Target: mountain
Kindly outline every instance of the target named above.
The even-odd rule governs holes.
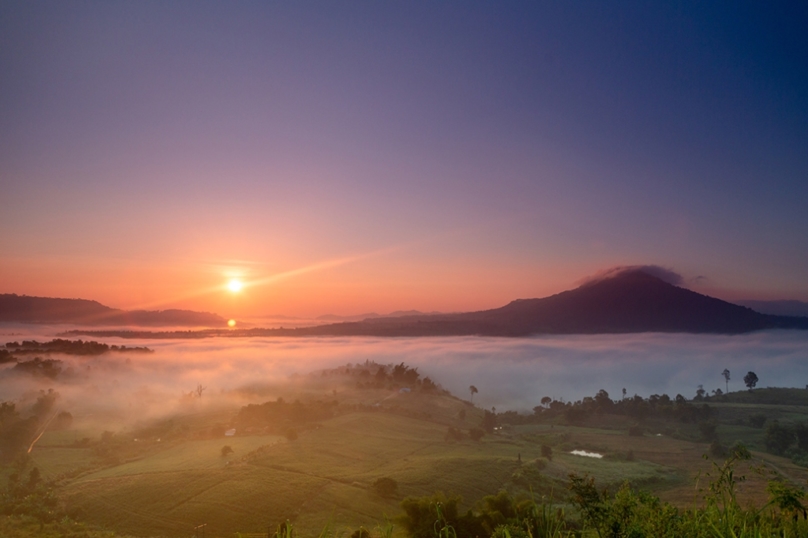
[[[111,308],[91,300],[21,296],[14,294],[0,294],[0,322],[47,323],[66,323],[86,325],[124,325],[147,326],[187,326],[220,327],[226,326],[227,320],[216,314],[173,309],[158,311],[135,310],[128,311]]]
[[[73,331],[77,335],[170,338],[201,338],[213,336],[245,337],[254,336],[368,336],[388,337],[447,336],[479,335],[484,336],[526,336],[538,334],[590,334],[651,332],[737,334],[768,329],[808,329],[808,318],[769,315],[679,287],[640,269],[628,269],[587,283],[577,288],[544,298],[516,300],[500,308],[468,313],[369,318],[362,321],[337,323],[310,327],[267,329],[253,329],[148,332],[110,331]]]
[[[808,302],[793,300],[779,300],[771,301],[749,300],[737,301],[735,303],[752,309],[758,312],[765,314],[783,316],[799,316],[808,317]]]
[[[396,336],[486,335],[497,336],[524,336],[534,334],[579,334],[657,332],[708,333],[735,334],[774,328],[808,329],[808,318],[766,315],[744,307],[678,287],[641,270],[628,270],[546,298],[516,300],[500,308],[470,313],[377,318],[356,322],[297,329],[297,334]]]
[[[432,312],[426,313],[416,310],[409,310],[407,311],[395,311],[388,314],[379,314],[374,312],[349,316],[344,316],[329,314],[319,316],[315,319],[319,321],[336,323],[340,322],[361,321],[378,318],[390,318],[418,316],[429,316],[439,314],[439,312]]]

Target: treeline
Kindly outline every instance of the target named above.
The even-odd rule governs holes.
[[[372,361],[367,361],[355,365],[351,364],[334,369],[321,371],[319,375],[323,377],[337,376],[346,377],[354,381],[356,389],[382,389],[391,390],[402,389],[419,390],[423,392],[446,392],[443,388],[427,376],[422,378],[417,368],[408,367],[405,363],[383,365]]]
[[[95,341],[84,341],[80,339],[74,341],[63,339],[54,339],[48,342],[41,343],[34,340],[25,340],[21,342],[9,342],[5,344],[6,356],[13,354],[57,353],[73,355],[100,355],[111,351],[116,352],[153,353],[152,349],[145,347],[128,347],[124,345],[111,345]]]
[[[572,402],[566,402],[546,397],[542,399],[542,405],[534,407],[532,415],[520,414],[514,411],[510,411],[498,414],[497,419],[504,424],[521,424],[539,422],[556,417],[562,417],[571,424],[579,424],[594,416],[605,414],[622,415],[641,422],[647,419],[675,420],[687,423],[698,423],[710,420],[714,413],[707,403],[694,404],[678,393],[673,399],[667,395],[652,395],[646,399],[638,395],[613,401],[605,390],[600,390],[595,396]]]

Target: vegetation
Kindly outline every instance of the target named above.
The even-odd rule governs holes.
[[[548,536],[806,536],[801,485],[808,477],[800,457],[808,444],[808,399],[797,389],[762,389],[702,397],[701,401],[662,395],[625,397],[614,402],[604,390],[574,403],[545,399],[528,414],[480,409],[450,394],[407,365],[380,365],[370,361],[307,375],[287,392],[262,403],[215,411],[202,408],[123,430],[89,430],[81,418],[56,409],[57,393],[44,391],[27,407],[4,401],[0,407],[0,436],[4,458],[0,476],[6,485],[0,507],[12,519],[0,524],[0,535],[17,536],[4,528],[28,529],[33,522],[66,536],[96,536],[98,527],[140,536],[187,536],[204,523],[208,537],[279,530],[284,538],[331,535],[383,538],[406,536],[518,538]],[[28,446],[49,419],[48,427],[29,455]],[[215,403],[216,393],[194,402]],[[575,450],[603,457],[597,458],[571,454]],[[380,524],[386,514],[396,517]],[[694,498],[694,482],[701,488]]]
[[[34,340],[18,342],[9,342],[5,344],[6,353],[17,355],[43,353],[57,353],[71,355],[100,355],[108,352],[151,353],[154,351],[146,347],[130,347],[123,345],[110,345],[93,341],[83,341],[80,339],[72,341],[65,339],[54,339],[47,342],[41,343]]]

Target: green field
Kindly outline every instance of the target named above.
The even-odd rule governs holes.
[[[599,487],[617,488],[626,481],[678,506],[688,507],[700,502],[696,478],[704,485],[718,460],[704,459],[710,444],[699,439],[696,424],[650,418],[644,421],[645,435],[627,435],[633,420],[621,415],[595,414],[573,425],[560,414],[527,423],[506,424],[475,442],[466,432],[481,425],[484,411],[442,391],[404,393],[382,388],[350,388],[341,382],[339,392],[326,391],[322,379],[313,377],[310,386],[298,384],[286,399],[304,408],[307,402],[332,397],[333,416],[274,428],[270,434],[259,426],[241,427],[231,438],[210,429],[239,424],[239,407],[227,412],[173,416],[135,431],[121,430],[100,440],[99,432],[80,429],[46,432],[31,454],[30,467],[36,467],[53,483],[66,511],[81,521],[131,536],[192,536],[194,527],[206,523],[205,537],[264,532],[289,519],[302,536],[317,535],[326,526],[346,537],[361,526],[370,529],[401,514],[400,502],[406,497],[426,496],[438,492],[462,496],[462,509],[473,508],[483,497],[502,491],[566,504],[569,473],[593,475]],[[779,400],[769,390],[756,401],[747,393],[710,401],[718,438],[725,446],[740,440],[754,451],[753,465],[760,470],[740,469],[748,478],[738,490],[742,502],[764,504],[766,482],[777,475],[793,484],[804,485],[808,471],[785,457],[765,453],[764,428],[751,426],[749,418],[762,414],[770,419],[795,424],[808,419],[803,393],[783,393]],[[372,486],[380,478],[391,478],[399,485],[393,495],[382,497]],[[603,455],[602,460],[570,454],[577,448]],[[464,432],[461,441],[446,435],[450,427]],[[297,431],[286,439],[289,425]],[[404,536],[400,524],[393,534]],[[226,444],[233,453],[221,455]],[[542,455],[542,445],[553,453]]]

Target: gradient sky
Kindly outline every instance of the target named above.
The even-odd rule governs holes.
[[[120,308],[194,308],[228,316],[349,314],[407,309],[454,311],[497,307],[517,297],[539,297],[567,289],[587,275],[614,265],[655,264],[680,272],[690,288],[724,298],[808,299],[808,4],[742,2],[28,2],[0,2],[0,293],[90,298]],[[235,275],[252,284],[238,294],[227,293],[222,284]]]

